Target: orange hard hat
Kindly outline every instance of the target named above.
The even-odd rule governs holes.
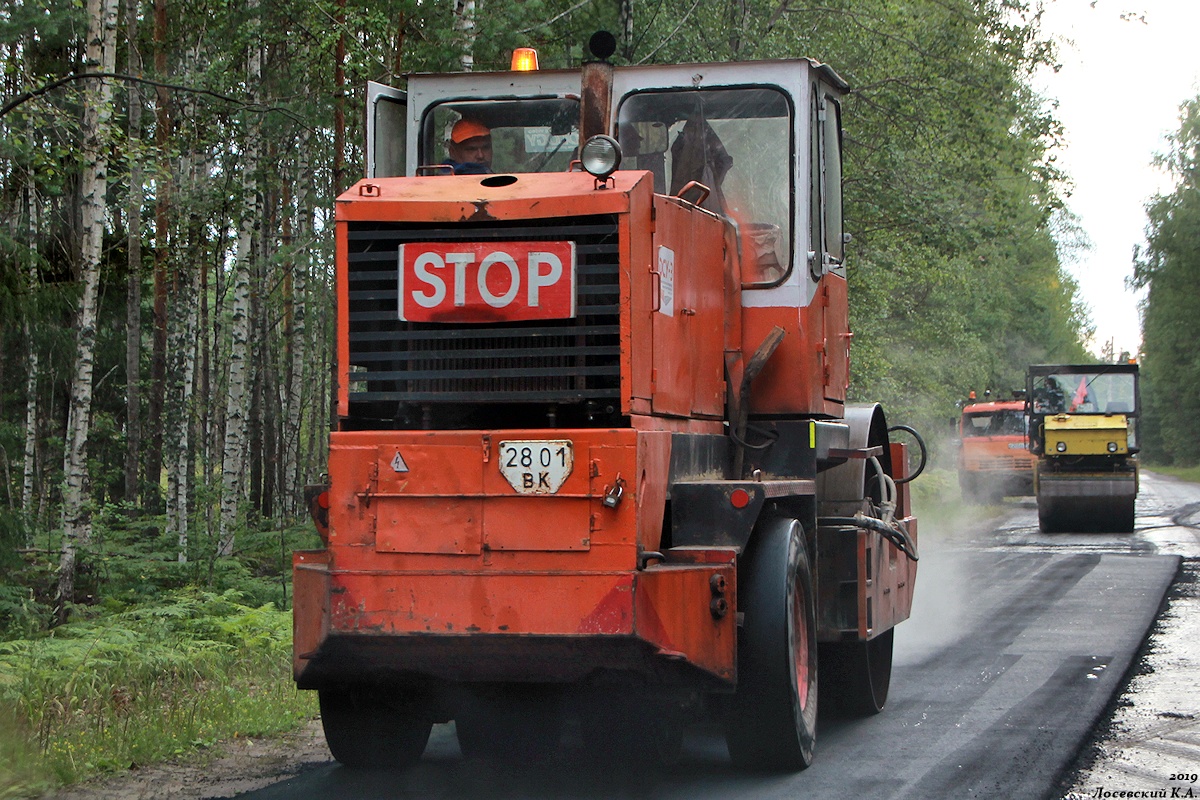
[[[468,119],[464,118],[459,120],[453,125],[450,136],[451,141],[457,144],[461,144],[469,139],[484,136],[489,136],[491,132],[489,128],[481,123]]]

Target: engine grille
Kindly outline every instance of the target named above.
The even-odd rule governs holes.
[[[619,264],[617,221],[613,215],[443,227],[405,223],[349,223],[348,234],[350,389],[351,417],[400,418],[418,409],[428,417],[432,407],[510,404],[575,404],[616,400],[620,393]],[[399,244],[420,241],[531,241],[572,240],[577,245],[576,317],[571,319],[461,324],[404,322],[398,319],[397,273]]]
[[[1028,471],[1032,469],[1032,456],[991,456],[984,458],[968,458],[965,463],[968,469],[979,471],[989,471],[993,470],[1002,471]]]

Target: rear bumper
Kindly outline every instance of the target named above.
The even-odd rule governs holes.
[[[572,682],[603,669],[627,669],[654,676],[663,665],[682,665],[714,682],[732,684],[736,677],[736,546],[674,547],[659,557],[672,434],[628,429],[556,429],[552,445],[570,450],[572,466],[554,480],[538,472],[545,431],[384,431],[336,432],[331,438],[328,549],[294,554],[294,673],[300,686],[387,680]],[[520,480],[526,467],[533,472],[530,482]]]
[[[631,572],[540,574],[511,572],[465,573],[339,571],[332,566],[328,550],[297,553],[294,558],[295,596],[294,676],[302,689],[349,682],[507,682],[572,683],[606,672],[631,672],[650,682],[683,680],[716,686],[732,685],[736,677],[736,577],[734,549],[715,548],[676,553],[676,561]]]

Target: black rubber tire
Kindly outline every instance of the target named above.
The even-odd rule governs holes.
[[[347,767],[405,769],[419,761],[426,747],[433,725],[432,721],[404,709],[398,709],[394,703],[367,690],[320,690],[318,694],[323,728],[327,743],[334,758]]]
[[[745,614],[738,640],[738,684],[726,717],[726,739],[732,760],[740,767],[778,771],[794,771],[806,768],[812,761],[815,741],[818,700],[816,622],[813,583],[802,525],[797,520],[776,518],[761,521],[738,568],[738,611]]]
[[[536,763],[550,759],[558,752],[562,729],[562,715],[557,696],[541,692],[514,691],[490,693],[475,698],[461,709],[455,718],[455,727],[460,749],[465,757],[473,759],[498,760],[516,764]]]
[[[821,708],[827,711],[833,710],[847,716],[869,716],[880,712],[886,703],[890,688],[894,645],[894,629],[890,629],[867,642],[825,643],[820,648],[822,673],[821,688]]]

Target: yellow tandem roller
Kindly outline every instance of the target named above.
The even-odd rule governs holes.
[[[1051,365],[1030,367],[1027,380],[1027,409],[1030,451],[1038,457],[1035,466],[1035,487],[1040,528],[1045,532],[1129,532],[1134,529],[1135,503],[1138,487],[1138,369],[1135,363],[1108,365]]]

